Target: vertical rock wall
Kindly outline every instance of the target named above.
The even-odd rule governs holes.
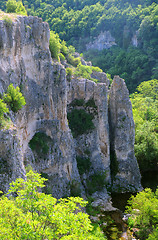
[[[12,166],[10,173],[10,179],[14,180],[14,174],[17,177],[25,174],[25,166],[29,164],[44,176],[49,179],[49,191],[53,193],[55,197],[59,197],[70,194],[70,186],[73,179],[80,182],[80,179],[77,168],[74,145],[71,133],[68,127],[67,120],[67,97],[65,68],[58,63],[53,63],[51,57],[49,49],[49,28],[47,23],[42,23],[41,19],[34,17],[19,17],[13,21],[11,26],[6,25],[5,21],[0,21],[0,34],[1,38],[0,59],[0,92],[3,93],[12,82],[14,86],[19,86],[27,102],[26,106],[16,114],[12,113],[11,118],[14,124],[16,131],[16,137],[20,143],[17,147],[14,143],[14,137],[9,132],[7,137],[5,138],[4,143],[7,147],[5,157],[3,151],[0,152],[1,163],[5,161],[6,165]],[[44,153],[37,147],[33,152],[28,144],[33,137],[37,132],[41,132],[48,140],[46,147],[48,151]],[[1,140],[0,149],[4,148]],[[18,155],[18,160],[15,159],[15,154]],[[10,141],[12,141],[14,147],[12,147]],[[0,182],[3,182],[3,175]],[[20,161],[20,165],[15,163]],[[3,131],[1,134],[4,135]]]
[[[128,91],[124,83],[120,78],[116,77],[111,88],[109,104],[109,118],[108,115],[108,81],[105,74],[92,73],[101,83],[95,83],[86,79],[73,79],[67,84],[65,69],[61,64],[52,61],[49,49],[49,28],[47,23],[42,23],[41,19],[34,17],[19,17],[13,21],[12,25],[7,25],[4,21],[0,21],[0,93],[2,94],[12,82],[14,86],[19,86],[26,100],[26,106],[17,113],[10,112],[10,117],[13,123],[7,131],[0,130],[0,185],[2,190],[8,190],[9,182],[20,176],[25,177],[25,167],[30,165],[48,179],[46,191],[59,198],[68,195],[77,188],[83,193],[86,186],[85,180],[92,174],[106,172],[106,180],[107,184],[111,184],[111,178],[113,185],[113,190],[121,189],[121,191],[138,190],[140,187],[140,175],[137,163],[134,154],[134,126],[131,106],[129,100]],[[71,112],[74,109],[82,109],[88,114],[93,115],[92,120],[94,127],[89,131],[80,135],[73,137],[68,125],[67,112]],[[88,171],[82,176],[79,175],[76,157],[77,156],[89,159],[91,165]],[[82,100],[83,105],[75,106],[72,104],[76,100]],[[35,143],[39,142],[36,146],[32,145],[32,139]],[[110,144],[111,146],[111,158],[110,155]],[[44,146],[40,146],[41,142]]]
[[[137,162],[134,153],[135,130],[132,112],[132,107],[131,103],[129,99],[129,93],[124,81],[124,80],[117,76],[115,76],[110,90],[109,103],[109,123],[110,127],[111,159],[111,172],[113,181],[112,186],[113,191],[120,191],[122,192],[127,190],[132,192],[136,190],[141,189],[141,184],[140,182],[141,178]]]

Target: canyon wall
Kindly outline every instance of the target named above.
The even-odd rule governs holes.
[[[11,83],[15,86],[19,86],[26,100],[26,105],[16,113],[10,112],[10,116],[12,123],[9,128],[0,130],[0,190],[6,192],[9,186],[9,182],[13,181],[18,177],[25,177],[27,166],[32,166],[32,168],[48,179],[45,191],[52,194],[58,198],[72,194],[74,195],[80,192],[83,197],[90,183],[97,174],[104,175],[106,182],[106,187],[110,187],[114,191],[137,191],[141,189],[139,169],[134,154],[134,125],[131,105],[128,91],[123,80],[118,77],[115,78],[109,91],[109,82],[105,73],[92,73],[98,79],[98,83],[85,79],[72,77],[71,81],[67,81],[65,67],[58,62],[52,61],[49,49],[49,26],[40,19],[36,17],[22,17],[18,16],[9,26],[5,21],[0,20],[0,93],[3,94]],[[85,120],[83,115],[90,116],[90,120],[92,124],[88,131],[82,132],[78,129],[77,134],[69,127],[68,123],[75,112],[82,117],[83,125]],[[88,162],[89,166],[81,172],[81,169],[79,160]],[[45,148],[32,145],[38,140],[40,144],[42,140]]]

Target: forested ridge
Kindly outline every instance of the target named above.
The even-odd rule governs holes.
[[[104,71],[112,75],[119,75],[124,78],[131,93],[135,91],[136,87],[143,81],[150,80],[154,78],[158,78],[158,53],[158,26],[158,9],[157,0],[146,1],[140,0],[134,1],[120,0],[122,1],[110,0],[94,1],[70,0],[66,1],[60,0],[45,0],[38,0],[34,1],[30,0],[24,0],[23,3],[25,6],[29,15],[33,15],[38,16],[49,23],[51,29],[57,33],[61,39],[74,46],[80,53],[83,52],[86,58],[92,61],[93,65],[98,66]],[[98,36],[101,31],[109,31],[115,39],[117,45],[109,49],[105,49],[101,51],[95,50],[89,50],[87,53],[85,48],[86,44]],[[131,41],[132,37],[135,33],[137,35],[138,43],[138,47],[132,46]],[[6,0],[1,0],[0,7],[4,11]]]

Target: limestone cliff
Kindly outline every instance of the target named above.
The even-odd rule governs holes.
[[[113,182],[112,187],[114,191],[119,189],[124,192],[127,187],[132,191],[130,192],[137,190],[134,188],[141,188],[140,181],[140,175],[138,165],[136,159],[134,155],[134,147],[135,133],[133,117],[132,112],[132,107],[131,103],[129,99],[129,93],[127,88],[123,79],[122,79],[115,75],[110,91],[109,102],[109,115],[110,135],[110,139],[111,147],[110,145],[111,157],[111,170]]]
[[[46,191],[52,193],[56,197],[68,196],[71,192],[80,191],[83,195],[89,184],[87,180],[92,181],[94,174],[101,174],[105,173],[106,184],[110,186],[112,182],[114,190],[128,191],[140,189],[140,175],[137,163],[134,154],[134,126],[131,107],[129,100],[128,92],[123,81],[119,78],[115,79],[110,91],[110,116],[110,132],[109,128],[108,105],[108,80],[105,73],[92,73],[101,82],[95,83],[86,79],[77,79],[73,78],[70,82],[66,81],[66,74],[64,66],[57,62],[52,61],[49,49],[49,28],[47,23],[42,23],[41,19],[34,17],[19,17],[13,21],[12,25],[7,25],[4,21],[0,21],[0,93],[2,94],[12,82],[14,86],[19,86],[26,100],[26,106],[17,113],[11,112],[10,117],[13,123],[9,130],[0,129],[0,188],[3,192],[7,190],[9,182],[20,176],[25,177],[25,169],[27,165],[31,165],[33,169],[39,172],[48,179]],[[75,110],[91,116],[92,128],[84,133],[73,135],[68,125],[67,113],[70,114]],[[110,155],[110,145],[112,152],[116,155],[116,159],[118,166],[118,171],[114,177],[112,171],[113,159]],[[81,172],[77,163],[76,158],[90,162],[85,172]],[[44,143],[45,149],[37,144],[37,140]],[[80,104],[75,103],[80,100]],[[33,145],[36,141],[36,146]]]

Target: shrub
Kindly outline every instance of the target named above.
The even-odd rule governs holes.
[[[61,53],[59,53],[59,57],[61,61],[64,61],[65,60],[65,56]]]
[[[14,88],[13,84],[10,84],[7,90],[7,93],[3,95],[3,98],[5,102],[9,104],[10,107],[13,112],[17,112],[19,110],[26,104],[25,99],[20,91],[20,88],[18,87]]]
[[[46,155],[48,153],[49,149],[48,142],[52,141],[51,140],[51,138],[44,133],[40,132],[37,132],[30,141],[29,144],[30,148],[34,151],[36,151],[40,156],[41,154]]]
[[[72,197],[80,197],[81,195],[81,187],[80,183],[74,180],[73,180],[70,185],[70,193]]]
[[[89,172],[91,164],[90,159],[88,158],[78,156],[76,157],[77,163],[77,167],[80,175],[82,175],[87,172]]]
[[[131,226],[132,227],[140,229],[137,233],[138,237],[142,240],[147,239],[151,239],[156,240],[155,236],[157,236],[157,229],[156,231],[158,220],[158,187],[155,193],[150,190],[152,189],[146,188],[145,190],[139,193],[135,196],[132,196],[128,202],[129,206],[125,207],[127,208],[127,212],[131,214],[130,218],[129,218],[128,222]]]
[[[8,28],[12,26],[12,22],[11,18],[7,17],[9,16],[5,16],[4,15],[3,20],[5,24],[7,28],[8,26]]]
[[[9,112],[9,108],[8,110],[6,103],[5,104],[1,98],[0,101],[0,124],[3,117],[4,117],[4,113],[5,113]]]
[[[27,12],[22,2],[23,1],[18,1],[18,2],[15,0],[8,0],[6,4],[7,10],[6,9],[7,13],[17,13],[23,15],[27,15]]]
[[[73,109],[68,115],[69,126],[72,131],[73,136],[76,137],[85,133],[86,133],[90,130],[94,129],[94,125],[92,121],[93,117],[91,114],[86,113],[86,111],[82,109]]]
[[[7,10],[6,8],[7,13],[16,13],[17,4],[16,0],[8,0],[6,4]]]
[[[27,15],[27,12],[22,2],[23,1],[18,1],[17,4],[16,13],[22,15]]]
[[[40,174],[29,171],[26,175],[26,180],[20,178],[10,184],[9,195],[8,197],[5,195],[0,198],[0,239],[23,239],[27,240],[32,239],[65,239],[96,240],[100,239],[95,232],[92,232],[93,228],[89,219],[88,215],[80,210],[81,207],[85,207],[86,202],[79,198],[74,198],[72,197],[58,200],[49,195],[37,191],[45,186],[44,184],[45,178],[41,178]]]
[[[66,76],[68,81],[71,81],[72,74],[73,72],[71,68],[66,68]]]
[[[99,191],[103,190],[103,189],[106,185],[106,173],[104,170],[103,172],[99,172],[95,173],[94,174],[90,176],[90,180],[88,181],[87,182],[87,190],[89,194],[91,194],[97,191]]]
[[[68,49],[66,45],[66,42],[63,40],[61,43],[61,47],[60,51],[65,57],[68,53]]]
[[[82,65],[81,62],[79,65],[78,63],[75,73],[76,76],[82,76],[84,78],[91,79],[90,73],[91,75],[92,73],[92,68],[89,66]]]
[[[81,63],[81,59],[78,57],[76,58],[70,54],[69,54],[67,58],[68,63],[74,66],[75,67],[79,66],[77,65]]]
[[[75,49],[71,44],[68,48],[68,52],[71,54],[75,52]]]
[[[74,107],[79,106],[84,106],[85,104],[85,103],[84,99],[75,99],[71,102],[70,106]]]
[[[96,67],[92,66],[91,69],[92,67],[92,71],[99,72],[103,72],[102,69],[101,69],[98,67]]]
[[[58,34],[54,34],[56,33],[52,31],[51,30],[50,35],[49,48],[51,53],[51,57],[57,59],[59,62],[59,55],[61,46],[59,36]]]

